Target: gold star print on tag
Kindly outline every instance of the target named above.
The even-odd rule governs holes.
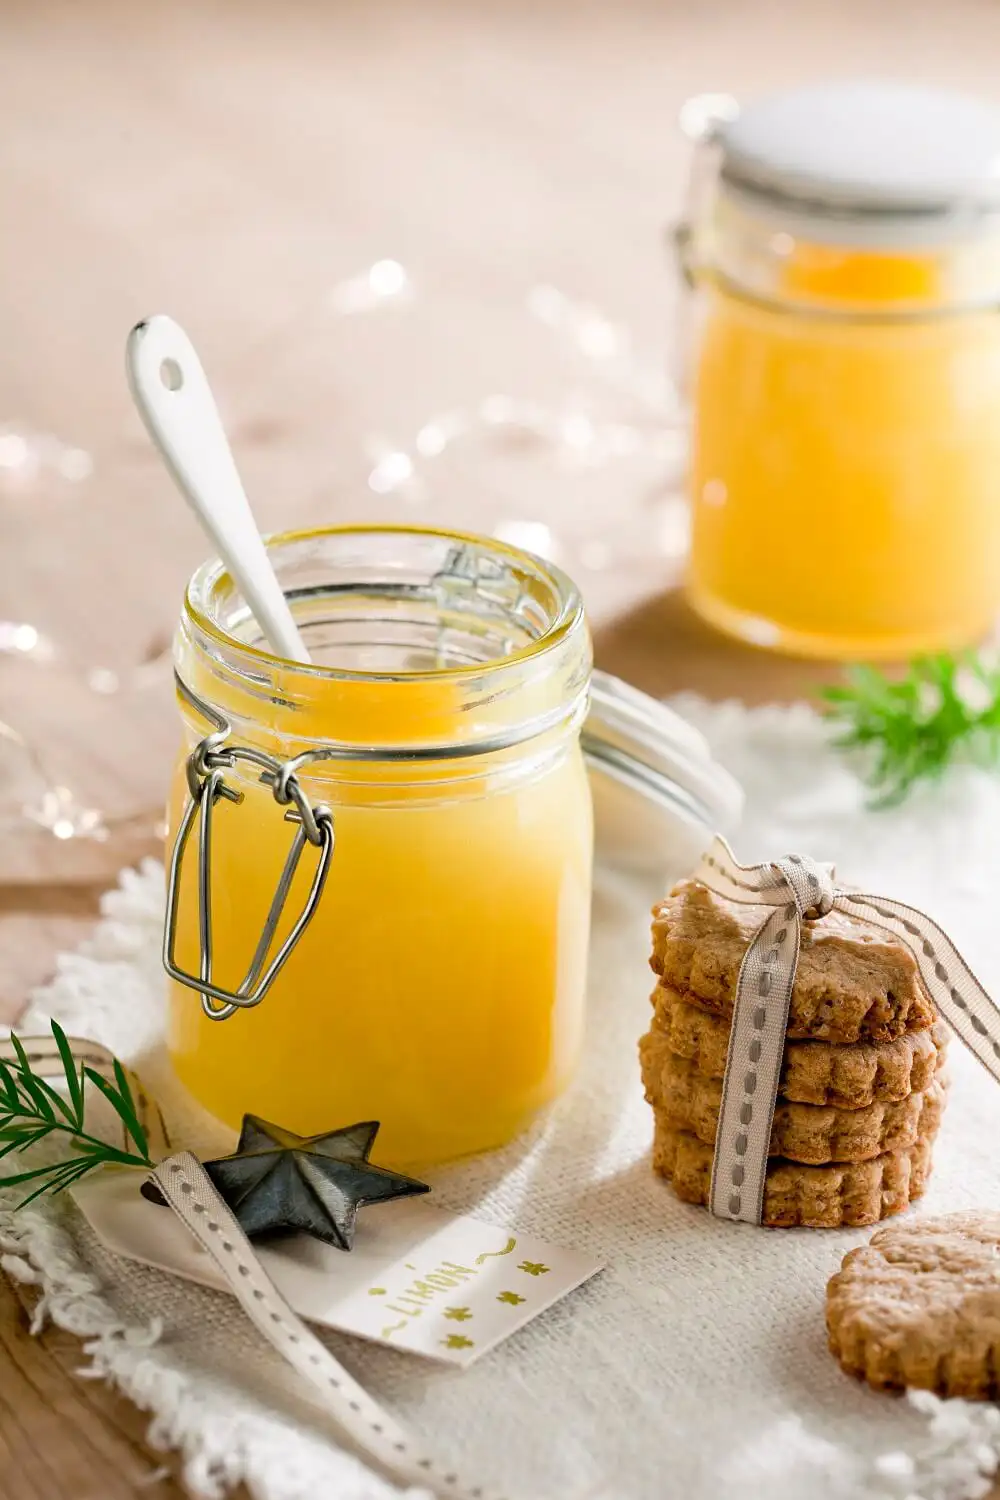
[[[473,1341],[461,1335],[456,1334],[452,1334],[442,1341],[443,1347],[454,1350],[460,1350],[474,1347]]]
[[[548,1273],[550,1268],[542,1263],[533,1262],[525,1260],[518,1265],[517,1269],[533,1276],[537,1276]]]
[[[513,1306],[516,1306],[524,1303],[526,1299],[515,1292],[509,1291],[505,1291],[498,1294],[496,1300],[499,1302]]]
[[[456,1321],[465,1321],[470,1319],[472,1315],[471,1311],[465,1307],[458,1307],[454,1308],[446,1308],[443,1315],[448,1319]]]

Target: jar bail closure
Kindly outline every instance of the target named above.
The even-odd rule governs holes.
[[[177,831],[168,872],[163,964],[170,978],[200,993],[203,1013],[216,1022],[260,1004],[312,919],[322,895],[335,847],[333,814],[326,804],[311,804],[303,791],[296,772],[311,758],[309,752],[284,762],[250,746],[227,745],[232,727],[177,676],[178,690],[191,706],[217,727],[193,749],[186,766],[189,797]],[[245,795],[227,783],[223,774],[240,760],[260,768],[260,781],[270,787],[276,804],[284,809],[284,820],[297,826],[245,978],[234,991],[213,983],[211,880],[212,830],[216,803],[223,799],[239,806]],[[199,826],[198,881],[200,959],[198,975],[185,971],[177,962],[176,941],[184,856],[197,819]],[[306,843],[320,850],[309,893],[286,939],[268,961]]]

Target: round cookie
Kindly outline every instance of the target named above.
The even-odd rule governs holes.
[[[932,1135],[927,1135],[905,1150],[887,1153],[863,1163],[809,1166],[777,1159],[769,1164],[766,1178],[762,1222],[771,1227],[806,1227],[829,1228],[870,1225],[904,1209],[923,1192],[931,1171]],[[661,1175],[671,1180],[676,1195],[685,1202],[707,1205],[710,1192],[712,1148],[686,1132],[675,1130],[654,1113],[653,1167]]]
[[[891,1041],[857,1043],[847,1046],[818,1041],[791,1041],[786,1044],[779,1094],[793,1102],[849,1109],[864,1108],[875,1103],[895,1102],[927,1088],[944,1062],[948,1028],[938,1020],[930,1029],[909,1032]],[[721,1079],[725,1071],[730,1029],[729,1021],[685,1002],[678,993],[660,984],[651,995],[654,1012],[651,1030],[665,1036],[671,1051],[689,1060],[702,1076]]]
[[[883,1041],[932,1026],[936,1014],[921,982],[915,958],[906,945],[883,932],[834,910],[821,919],[803,921],[801,946],[788,1019],[788,1037],[851,1044],[860,1040]],[[653,954],[650,962],[661,981],[697,1007],[731,1018],[740,966],[766,912],[762,907],[726,901],[695,881],[684,881],[653,909]]]
[[[826,1317],[830,1349],[847,1372],[882,1390],[922,1387],[944,1396],[996,1400],[1000,1391],[1000,1211],[966,1211],[894,1225],[875,1233],[868,1245],[850,1252],[828,1284]]]
[[[800,1163],[822,1165],[832,1162],[860,1162],[913,1145],[920,1138],[937,1132],[946,1097],[945,1084],[938,1081],[898,1102],[874,1104],[862,1109],[841,1109],[777,1100],[768,1154]],[[722,1080],[703,1078],[688,1061],[672,1053],[663,1034],[652,1031],[639,1042],[646,1099],[669,1126],[690,1133],[710,1147],[715,1143],[721,1106]]]

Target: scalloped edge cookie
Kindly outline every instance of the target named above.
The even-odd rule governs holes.
[[[930,1086],[944,1062],[949,1030],[943,1021],[936,1021],[931,1028],[907,1033],[891,1041],[842,1045],[819,1041],[792,1041],[786,1045],[780,1089],[782,1096],[794,1102],[847,1109],[864,1108],[876,1102],[895,1102]],[[725,1070],[730,1028],[728,1020],[687,1003],[676,991],[659,984],[651,996],[654,1012],[651,1030],[664,1034],[673,1053],[689,1060],[702,1076],[722,1079]]]
[[[886,1153],[864,1163],[809,1166],[778,1159],[769,1164],[765,1186],[763,1223],[770,1227],[802,1227],[830,1228],[867,1226],[901,1211],[923,1192],[931,1172],[933,1134],[927,1134],[906,1150]],[[656,1117],[652,1157],[654,1171],[670,1180],[677,1197],[688,1203],[706,1205],[709,1197],[713,1149],[686,1132],[678,1131]]]
[[[848,1373],[880,1390],[925,1388],[945,1397],[996,1400],[1000,1391],[1000,1212],[978,1210],[953,1213],[894,1225],[876,1233],[867,1245],[849,1252],[827,1287],[826,1319],[830,1350]]]
[[[946,1086],[940,1080],[900,1101],[873,1104],[864,1109],[844,1109],[778,1100],[773,1119],[769,1155],[804,1164],[823,1165],[833,1162],[857,1163],[910,1147],[923,1136],[937,1133],[946,1099]],[[711,1147],[715,1144],[722,1096],[722,1080],[705,1078],[687,1061],[673,1054],[664,1035],[653,1030],[641,1039],[639,1048],[646,1099],[668,1126],[690,1133]]]
[[[816,1039],[850,1045],[862,1038],[881,1042],[934,1024],[935,1010],[921,983],[915,958],[902,942],[834,910],[822,919],[803,922],[801,947],[789,1014],[788,1036],[793,1039]],[[738,975],[745,952],[766,914],[765,908],[726,901],[695,881],[684,881],[653,909],[653,954],[650,965],[663,981],[688,1002],[710,1012],[731,1017]]]

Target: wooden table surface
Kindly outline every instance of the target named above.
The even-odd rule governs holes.
[[[0,621],[32,624],[52,646],[49,661],[0,654],[0,717],[46,755],[51,776],[94,807],[137,815],[135,826],[103,845],[9,829],[0,842],[0,1017],[13,1020],[59,950],[78,942],[119,866],[157,847],[153,831],[176,733],[165,668],[137,670],[168,642],[184,581],[204,549],[130,410],[121,361],[127,328],[150,311],[170,311],[194,336],[216,389],[260,523],[268,529],[338,520],[407,519],[482,529],[547,525],[556,556],[580,579],[592,614],[600,662],[658,694],[689,687],[756,700],[807,693],[824,673],[726,645],[692,620],[677,589],[677,498],[660,451],[667,423],[636,382],[665,363],[676,300],[663,232],[681,205],[687,153],[673,126],[680,102],[693,91],[726,89],[741,96],[811,76],[881,72],[999,92],[1000,10],[991,0],[799,0],[715,0],[699,5],[650,0],[161,0],[0,0]],[[66,1334],[26,1335],[22,1291],[0,1283],[0,1489],[3,1500],[106,1499],[180,1493],[145,1443],[143,1418],[99,1384],[77,1379],[78,1347]],[[515,403],[562,422],[616,423],[640,438],[640,453],[589,465],[565,444],[499,438],[483,424]],[[619,366],[580,352],[565,321],[549,326],[539,312],[589,307],[631,335],[630,356]],[[18,463],[17,434],[52,434],[92,456],[93,475],[73,482]],[[431,419],[459,412],[474,429],[440,456],[421,458],[399,492],[378,493]],[[386,259],[402,265],[410,294],[352,310],[370,266]],[[0,739],[0,799],[25,770],[14,747]],[[94,667],[119,674],[120,691],[100,694],[87,681]]]

